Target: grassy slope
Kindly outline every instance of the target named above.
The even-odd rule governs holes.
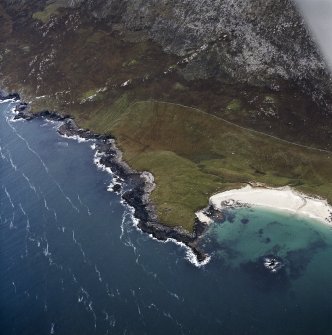
[[[180,225],[191,231],[193,226],[195,211],[206,206],[209,198],[214,192],[236,187],[246,182],[253,181],[263,182],[273,186],[292,185],[302,191],[320,195],[327,198],[332,202],[332,160],[328,154],[286,143],[230,124],[213,116],[192,108],[162,102],[137,102],[129,106],[125,95],[112,106],[107,109],[102,109],[89,119],[83,122],[85,126],[103,133],[111,133],[116,136],[119,146],[124,152],[124,156],[131,166],[139,170],[147,170],[153,172],[158,186],[151,196],[157,206],[159,217],[162,223],[171,226]]]

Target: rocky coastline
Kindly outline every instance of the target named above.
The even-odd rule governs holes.
[[[44,118],[48,120],[64,122],[58,129],[60,135],[67,137],[79,137],[86,140],[95,140],[95,148],[100,156],[100,164],[111,170],[116,175],[118,180],[123,180],[130,188],[121,193],[123,200],[134,209],[134,217],[138,219],[137,227],[142,231],[161,241],[165,241],[169,239],[173,239],[189,247],[196,257],[199,264],[205,261],[208,257],[206,253],[198,247],[198,239],[206,230],[209,225],[197,219],[195,220],[194,231],[190,233],[180,227],[170,227],[160,224],[154,207],[150,200],[150,194],[153,190],[155,186],[153,176],[148,172],[138,172],[129,167],[127,163],[122,160],[122,153],[116,146],[114,138],[111,136],[97,134],[87,129],[82,129],[77,126],[73,118],[68,115],[62,115],[56,112],[46,110],[38,112],[32,112],[28,103],[20,101],[20,96],[16,93],[7,93],[0,90],[0,100],[7,100],[11,99],[17,101],[14,119],[23,119],[29,121],[38,118]],[[113,187],[113,191],[118,193],[122,190],[122,185],[117,183]]]

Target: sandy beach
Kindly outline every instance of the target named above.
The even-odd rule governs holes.
[[[216,209],[221,209],[230,206],[242,205],[246,204],[252,206],[256,206],[290,212],[295,214],[307,216],[320,221],[326,224],[332,225],[332,205],[331,207],[325,199],[314,198],[299,192],[287,186],[279,188],[255,187],[249,185],[240,189],[236,189],[216,194],[211,197],[209,203]],[[198,218],[203,218],[202,214],[196,213]],[[205,221],[203,222],[210,223]]]

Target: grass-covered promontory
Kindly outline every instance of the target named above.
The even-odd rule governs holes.
[[[207,205],[209,197],[215,192],[237,187],[244,183],[254,181],[265,183],[272,186],[290,185],[303,192],[322,196],[332,202],[332,154],[295,145],[240,127],[196,109],[169,103],[150,101],[133,103],[126,108],[126,101],[120,101],[107,109],[103,109],[82,122],[84,126],[101,133],[111,133],[116,137],[118,146],[123,150],[125,159],[134,169],[151,171],[155,177],[157,186],[151,197],[157,208],[160,223],[171,226],[182,226],[191,232],[194,222],[195,212]]]

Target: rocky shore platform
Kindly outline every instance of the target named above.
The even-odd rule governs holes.
[[[118,180],[123,180],[126,185],[128,185],[128,190],[122,191],[122,197],[126,203],[134,209],[134,217],[138,219],[137,227],[142,231],[161,241],[172,239],[185,245],[192,251],[196,258],[199,265],[209,258],[206,253],[198,247],[198,239],[206,230],[208,226],[205,222],[201,222],[198,218],[195,221],[194,229],[192,234],[180,227],[171,227],[163,225],[159,222],[154,205],[150,200],[150,194],[155,187],[154,179],[151,173],[147,172],[138,172],[129,167],[127,163],[123,160],[121,151],[116,147],[115,140],[112,136],[97,134],[87,129],[82,129],[77,126],[73,118],[68,115],[62,115],[56,112],[46,110],[35,113],[31,111],[29,104],[20,101],[20,96],[17,94],[0,94],[0,100],[14,99],[18,102],[15,108],[15,114],[14,119],[19,119],[32,120],[38,118],[44,118],[48,120],[63,122],[58,129],[59,134],[66,137],[78,137],[82,139],[95,141],[95,148],[100,158],[99,163],[106,168],[109,168]],[[116,193],[122,189],[122,185],[116,184]]]

